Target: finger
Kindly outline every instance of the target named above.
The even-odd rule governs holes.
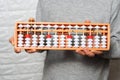
[[[85,55],[84,51],[79,49],[78,50],[77,48],[76,53],[83,55]]]
[[[94,53],[89,50],[90,49],[85,48],[85,49],[82,50],[86,53],[84,54],[90,57],[94,57],[96,55]]]
[[[13,46],[14,44],[14,37],[11,37],[9,40],[9,41]]]
[[[14,48],[14,50],[16,53],[20,53],[21,51],[21,49],[19,48]]]
[[[26,49],[24,50],[28,53],[34,53],[38,50],[34,49]]]
[[[92,50],[91,52],[93,52],[95,54],[102,54],[104,52],[96,50]]]

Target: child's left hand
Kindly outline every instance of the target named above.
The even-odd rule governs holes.
[[[76,51],[77,53],[85,56],[86,55],[90,57],[95,57],[93,56],[98,55],[103,53],[103,51],[95,50],[91,50],[87,48],[82,49],[84,50],[78,49],[76,49]]]

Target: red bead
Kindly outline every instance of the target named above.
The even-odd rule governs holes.
[[[52,37],[49,33],[46,37],[47,38],[51,38]]]
[[[87,36],[88,39],[93,39],[93,36]]]
[[[72,35],[67,35],[67,38],[72,38]]]
[[[26,38],[31,38],[31,35],[30,34],[26,34],[25,37]]]

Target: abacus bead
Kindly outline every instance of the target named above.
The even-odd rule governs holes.
[[[51,38],[52,37],[49,33],[46,37],[47,38]]]
[[[75,35],[74,38],[79,38],[79,36],[77,35]]]
[[[19,40],[18,43],[23,43],[23,41]]]
[[[90,26],[87,27],[90,29],[94,28],[90,25]]]
[[[87,36],[87,39],[93,39],[93,36]]]
[[[45,37],[45,35],[41,35],[38,37]]]
[[[59,36],[62,38],[63,38],[66,36],[64,35]]]
[[[103,38],[103,39],[108,37],[105,36],[100,37]]]
[[[23,37],[23,34],[19,34],[18,37]]]
[[[81,38],[86,38],[86,36],[82,35]]]
[[[30,26],[28,23],[25,27],[29,28]]]
[[[34,24],[33,27],[36,28],[37,28],[37,25]]]
[[[29,41],[31,39],[29,38],[25,38],[26,41]]]
[[[81,42],[81,44],[86,44],[86,42]]]
[[[106,42],[108,40],[104,39],[101,39],[101,41]]]
[[[36,41],[37,39],[38,38],[33,38],[31,39]]]
[[[85,45],[81,45],[82,48],[85,48],[87,46]]]
[[[56,24],[52,27],[57,28],[58,28],[58,24],[57,26]]]
[[[93,46],[96,48],[97,48],[101,47],[98,45]]]
[[[95,40],[97,38],[100,38],[100,36],[95,36]]]
[[[108,27],[105,26],[103,26],[102,29],[104,30]]]
[[[88,45],[89,48],[92,48],[92,45]]]
[[[22,44],[18,44],[18,47],[22,47],[24,45]]]
[[[33,35],[31,36],[33,37],[37,37],[37,35],[35,34]]]
[[[81,39],[81,41],[86,41],[86,39]]]
[[[57,38],[59,36],[57,35],[53,35],[54,38]]]
[[[29,44],[30,42],[31,41],[26,41],[24,42]]]
[[[90,42],[94,40],[90,39],[88,39],[88,43],[90,40]]]
[[[104,48],[108,47],[105,45],[100,46],[103,48]]]
[[[23,40],[23,38],[21,37],[19,37],[18,40]]]
[[[73,27],[70,25],[66,27],[70,28],[69,29]]]
[[[65,28],[65,26],[63,25],[59,26],[62,28]]]
[[[21,28],[24,26],[21,24],[19,24],[18,27]]]
[[[25,38],[31,38],[31,35],[27,34],[26,33]]]
[[[80,27],[84,29],[87,27],[83,25],[83,26]]]

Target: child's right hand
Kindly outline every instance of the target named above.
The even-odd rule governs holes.
[[[26,52],[31,53],[37,52],[37,50],[35,49],[25,49]],[[11,37],[9,40],[9,41],[14,47],[14,37]],[[14,48],[14,50],[16,53],[20,53],[21,51],[22,50],[18,48]]]

